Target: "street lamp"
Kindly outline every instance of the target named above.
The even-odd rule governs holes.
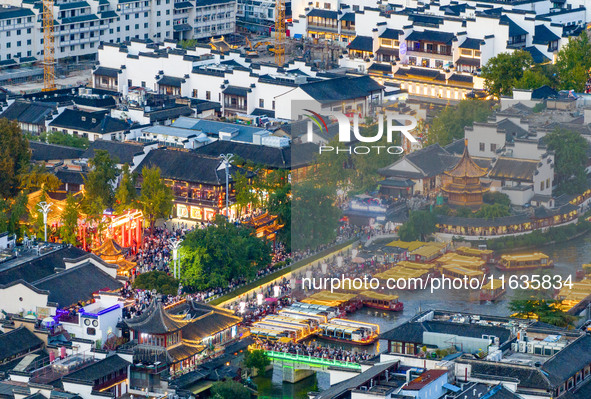
[[[234,156],[233,154],[229,153],[227,154],[220,154],[220,159],[221,157],[225,165],[226,183],[226,217],[229,221],[229,167]]]
[[[44,229],[44,241],[47,242],[47,216],[50,210],[52,203],[48,203],[44,201],[43,201],[39,203],[38,204],[39,209],[38,211],[43,213]]]
[[[172,249],[173,265],[173,274],[174,278],[176,278],[180,279],[180,262],[178,262],[178,250],[180,247],[181,242],[182,244],[183,239],[171,238],[170,240],[169,238],[170,245]],[[177,273],[177,262],[179,263],[178,272],[178,276]]]

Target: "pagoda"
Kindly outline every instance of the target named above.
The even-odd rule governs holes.
[[[451,182],[447,183],[441,190],[448,196],[448,204],[458,206],[478,207],[482,205],[483,201],[483,194],[489,191],[488,187],[482,184],[480,178],[484,177],[487,173],[487,169],[481,167],[476,164],[469,155],[467,142],[466,142],[463,154],[458,163],[451,170],[443,172],[451,178]]]
[[[108,237],[100,246],[93,249],[92,252],[107,263],[117,265],[118,269],[116,273],[120,276],[131,277],[131,273],[137,262],[128,261],[125,257],[124,250],[112,237]]]

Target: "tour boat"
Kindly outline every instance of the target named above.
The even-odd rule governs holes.
[[[554,266],[553,261],[546,255],[542,253],[536,252],[535,253],[519,255],[502,255],[498,264],[497,263],[497,268],[502,271],[517,271],[544,268],[550,268]]]
[[[327,323],[320,324],[318,334],[319,337],[325,339],[343,343],[348,343],[356,345],[369,345],[375,342],[379,337],[379,326],[374,324],[336,318],[331,320]]]
[[[478,257],[484,260],[491,265],[495,263],[494,255],[492,250],[484,249],[473,248],[464,246],[460,246],[455,250],[458,254],[466,256],[471,256]]]
[[[362,301],[363,305],[372,308],[391,311],[402,311],[404,307],[403,303],[399,301],[398,295],[392,295],[384,294],[370,291],[366,291],[361,293]]]
[[[494,279],[491,283],[490,281],[485,285],[484,285],[480,291],[480,301],[493,301],[497,299],[504,294],[507,290],[503,287],[502,280]]]

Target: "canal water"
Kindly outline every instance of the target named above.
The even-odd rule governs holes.
[[[347,316],[349,319],[378,324],[381,332],[385,332],[407,321],[421,311],[432,309],[445,310],[460,313],[477,313],[501,316],[509,316],[508,304],[517,292],[507,287],[507,293],[494,302],[479,302],[478,292],[472,292],[465,290],[439,290],[431,294],[430,290],[416,291],[401,291],[397,293],[404,304],[404,312],[388,312],[375,309],[365,308]],[[537,251],[546,253],[554,261],[555,267],[544,272],[553,275],[561,275],[564,279],[570,274],[574,283],[576,271],[580,269],[582,264],[591,262],[591,235],[586,235],[568,242],[525,251],[530,253]],[[328,388],[327,374],[319,373],[295,384],[282,383],[281,368],[275,367],[273,371],[269,371],[264,377],[258,377],[253,380],[257,386],[261,398],[277,399],[290,398],[303,399],[307,398],[307,392]],[[387,349],[386,343],[382,341],[371,346],[357,347],[328,341],[318,340],[322,345],[338,346],[363,352],[378,353]],[[537,270],[518,273],[510,272],[501,272],[492,266],[490,272],[497,278],[503,273],[507,280],[511,274],[537,274]]]

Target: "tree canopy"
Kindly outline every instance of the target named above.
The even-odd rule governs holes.
[[[550,150],[555,151],[555,174],[557,181],[557,193],[577,194],[582,192],[586,187],[586,175],[585,170],[587,159],[586,151],[589,145],[586,139],[582,137],[579,133],[571,130],[561,129],[557,129],[546,135],[543,140]]]
[[[113,205],[114,197],[114,185],[119,172],[116,165],[118,160],[112,158],[107,150],[96,150],[93,158],[89,160],[90,171],[84,179],[85,187],[85,193],[82,205],[84,212],[90,216],[97,217],[101,215],[105,208],[109,208]]]
[[[482,68],[481,77],[485,79],[485,86],[490,94],[499,97],[502,95],[511,95],[513,89],[516,85],[524,76],[524,72],[530,68],[534,63],[530,53],[523,50],[519,50],[511,53],[501,53],[489,59],[487,63]],[[528,79],[531,79],[530,74],[528,74]]]
[[[475,122],[485,122],[493,111],[493,102],[470,99],[466,99],[459,102],[457,106],[448,106],[436,115],[429,127],[428,132],[428,144],[438,144],[442,146],[449,144],[455,140],[464,138],[464,128],[471,125]]]
[[[336,204],[336,194],[334,186],[317,184],[313,181],[302,181],[293,186],[292,226],[292,250],[300,250],[313,249],[331,242],[336,238],[339,219],[341,215],[341,211]]]
[[[20,129],[16,121],[12,121],[2,118],[0,121],[0,195],[4,198],[14,197],[17,194],[19,186],[19,173],[28,166],[30,157],[28,141],[22,134]]]
[[[162,271],[151,271],[137,275],[132,286],[137,289],[154,290],[160,294],[169,295],[177,295],[178,291],[179,281],[166,273]]]
[[[245,355],[245,366],[250,369],[255,368],[259,375],[263,374],[267,366],[268,366],[272,363],[269,358],[266,354],[264,350],[255,350],[257,349],[251,351],[247,351]]]
[[[61,220],[60,235],[63,242],[69,244],[74,245],[78,244],[77,234],[78,228],[79,206],[78,202],[74,196],[70,193],[69,193],[66,200],[66,204],[61,216]]]
[[[137,200],[136,185],[137,173],[130,173],[130,168],[128,164],[124,164],[122,170],[122,176],[118,187],[115,192],[115,209],[119,214],[130,209],[134,209],[137,205]]]
[[[436,219],[434,214],[428,211],[412,211],[407,222],[404,223],[400,228],[398,233],[401,240],[404,241],[409,241],[420,240],[425,241],[427,236],[433,233],[436,227]]]
[[[211,388],[212,398],[215,399],[251,399],[251,393],[248,388],[247,388],[239,382],[228,379],[227,380],[214,382]]]
[[[536,317],[539,321],[561,327],[568,327],[573,325],[578,318],[562,311],[557,305],[561,302],[551,298],[551,294],[542,290],[540,291],[527,290],[525,291],[517,292],[514,298],[510,302],[508,308],[512,312],[518,317],[523,318],[529,318]]]
[[[50,132],[44,132],[40,134],[39,140],[47,143],[79,148],[85,149],[89,147],[89,140],[87,137],[77,136],[72,135],[58,131],[52,131]]]
[[[269,243],[251,234],[253,230],[245,226],[233,224],[227,221],[225,217],[218,215],[215,219],[213,224],[204,229],[197,229],[190,232],[186,235],[180,249],[181,259],[181,279],[184,285],[199,290],[218,287],[226,287],[230,281],[236,278],[244,278],[249,279],[256,276],[256,272],[270,264],[271,260],[271,249]]]
[[[559,81],[559,88],[565,90],[574,90],[577,92],[584,92],[585,84],[589,76],[589,71],[591,68],[591,43],[587,31],[583,30],[579,37],[571,37],[566,45],[561,48],[558,53],[555,65]]]
[[[157,167],[150,168],[144,167],[141,173],[142,177],[141,192],[139,200],[140,206],[152,229],[156,219],[166,217],[171,214],[174,196],[171,189],[164,182],[161,177],[161,170]]]

